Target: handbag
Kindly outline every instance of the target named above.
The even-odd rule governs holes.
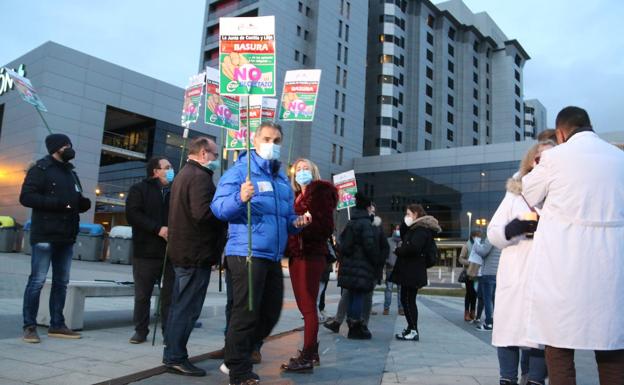
[[[460,274],[457,280],[460,283],[467,283],[469,279],[466,269],[463,269]]]
[[[481,267],[483,263],[483,258],[476,253],[474,246],[473,247],[468,258],[469,264],[467,270],[467,274],[470,278],[474,278],[479,276],[479,272]],[[475,241],[475,246],[477,243]]]

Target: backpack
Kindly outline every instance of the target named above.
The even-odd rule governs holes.
[[[425,259],[427,269],[430,268],[438,264],[439,260],[439,252],[434,237],[432,235],[429,243],[423,252]]]

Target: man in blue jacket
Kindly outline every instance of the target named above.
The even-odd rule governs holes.
[[[259,377],[253,372],[250,357],[253,341],[260,341],[267,337],[279,319],[283,298],[283,281],[281,262],[289,234],[296,233],[312,221],[308,216],[297,216],[294,212],[294,194],[286,176],[280,169],[279,155],[282,136],[281,126],[271,122],[263,122],[255,135],[253,142],[255,150],[251,151],[251,181],[247,181],[247,154],[243,154],[235,165],[222,176],[211,205],[212,211],[216,217],[229,223],[229,235],[225,250],[229,270],[232,278],[233,302],[226,340],[225,355],[225,364],[229,370],[230,384],[250,385],[259,383]],[[247,201],[252,204],[252,270],[253,310],[249,310],[247,256],[248,252]]]

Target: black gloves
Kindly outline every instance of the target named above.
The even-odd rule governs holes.
[[[505,228],[505,236],[508,241],[512,238],[523,234],[535,232],[538,222],[529,220],[521,220],[516,218],[507,224]]]

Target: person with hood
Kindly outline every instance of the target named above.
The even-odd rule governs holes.
[[[225,344],[225,366],[229,372],[230,384],[251,385],[259,383],[259,376],[252,371],[251,353],[254,342],[261,341],[267,337],[279,319],[283,301],[283,277],[281,263],[289,235],[296,234],[313,221],[312,216],[294,214],[294,193],[279,161],[282,138],[282,127],[275,123],[266,121],[261,123],[253,139],[253,151],[241,155],[236,163],[221,178],[211,206],[212,210],[218,218],[229,223],[229,234],[225,250],[228,267],[232,282],[232,309]],[[251,202],[251,216],[252,242],[249,246],[248,230],[247,202]],[[253,306],[249,308],[249,293],[251,283]],[[247,163],[250,156],[251,172],[248,176]],[[248,261],[248,249],[251,245],[251,262]],[[252,276],[248,275],[250,265]]]
[[[384,266],[390,254],[390,246],[383,232],[382,219],[376,215],[376,207],[374,203],[372,203],[368,210],[372,222],[375,233],[375,236],[379,245],[379,254],[375,261],[375,275],[376,277],[375,284],[381,284],[383,277]],[[372,311],[373,299],[373,289],[366,296],[364,302],[363,315],[363,325],[366,330],[368,330],[368,322],[370,318],[370,315],[376,315],[377,313]]]
[[[294,211],[298,215],[311,215],[313,222],[299,233],[289,236],[286,253],[289,259],[289,271],[296,302],[299,309],[304,318],[304,340],[303,347],[297,355],[281,366],[282,370],[289,372],[309,372],[313,370],[314,365],[320,365],[318,337],[319,319],[317,311],[317,300],[321,278],[326,266],[327,256],[329,252],[328,241],[334,230],[333,214],[338,203],[338,194],[336,188],[331,183],[321,180],[318,168],[314,163],[307,159],[298,159],[293,165],[294,173],[291,177],[291,185],[295,193]]]
[[[500,371],[500,385],[516,384],[521,352],[527,354],[520,348],[531,348],[528,352],[529,364],[527,376],[528,384],[537,385],[545,385],[546,369],[543,349],[527,340],[526,330],[528,315],[526,306],[527,284],[529,279],[528,266],[528,256],[533,243],[532,236],[537,226],[537,220],[526,220],[525,216],[534,212],[537,216],[537,209],[527,205],[522,193],[522,177],[528,174],[540,161],[542,152],[550,149],[555,146],[554,142],[548,140],[537,143],[530,148],[521,163],[519,172],[507,181],[507,193],[494,215],[487,229],[487,237],[493,245],[502,250],[497,273],[496,297],[492,343],[497,348]]]
[[[391,277],[397,257],[395,251],[399,246],[401,242],[400,226],[396,225],[391,236],[393,247],[386,260],[385,265],[385,277],[384,306],[383,315],[389,315],[390,308],[392,300],[394,285],[388,278]],[[397,293],[398,315],[404,315],[404,313],[400,299],[400,292],[401,288],[400,285],[396,285],[398,294]]]
[[[544,345],[550,385],[576,384],[574,359],[575,349],[594,350],[601,385],[624,385],[624,296],[621,291],[624,286],[624,153],[602,139],[594,132],[587,112],[582,108],[571,106],[561,110],[556,117],[555,128],[558,146],[541,154],[540,162],[531,172],[522,178],[522,192],[529,206],[543,206],[529,257],[527,323],[529,341]]]
[[[398,258],[390,281],[402,286],[400,296],[403,306],[408,327],[401,333],[396,334],[395,337],[400,340],[419,341],[418,322],[418,312],[416,298],[418,290],[428,284],[426,254],[434,241],[434,236],[441,231],[437,219],[427,213],[420,204],[409,204],[404,219],[407,230],[403,237],[403,242],[395,251]]]
[[[147,175],[146,179],[130,187],[126,201],[126,218],[132,229],[133,254],[132,267],[134,282],[135,296],[133,317],[135,332],[128,342],[137,344],[145,342],[149,333],[149,323],[152,292],[154,285],[160,282],[161,276],[164,276],[160,293],[163,336],[166,329],[169,308],[174,278],[174,272],[170,260],[163,266],[168,237],[168,219],[170,192],[170,185],[173,181],[174,171],[169,161],[164,157],[152,157],[147,163],[146,169]]]
[[[82,338],[80,334],[71,330],[66,326],[63,312],[69,279],[74,245],[79,229],[79,214],[88,211],[91,206],[91,201],[83,196],[81,185],[71,160],[76,156],[70,138],[63,134],[50,134],[45,139],[45,144],[49,154],[36,162],[27,172],[20,194],[19,201],[23,206],[32,208],[32,223],[30,241],[32,246],[31,269],[24,295],[23,306],[23,341],[31,343],[40,343],[36,321],[39,305],[40,293],[45,281],[50,265],[52,265],[52,284],[50,298],[50,326],[48,330],[48,337],[77,339]]]
[[[466,283],[465,281],[466,290],[464,304],[465,304],[464,319],[465,322],[471,322],[477,319],[476,315],[477,293],[475,289],[475,281],[466,274]],[[465,272],[469,265],[468,258],[475,243],[475,237],[480,240],[481,234],[479,231],[472,231],[470,235],[470,239],[463,245],[459,257],[459,261],[462,265]]]
[[[376,265],[380,255],[379,242],[376,231],[373,227],[369,210],[371,203],[370,199],[360,193],[355,193],[356,206],[351,212],[351,218],[340,235],[339,248],[339,256],[340,270],[338,278],[338,286],[348,290],[348,305],[347,314],[349,327],[348,338],[355,339],[368,339],[372,337],[369,331],[364,327],[363,316],[365,295],[374,289],[376,278]]]

